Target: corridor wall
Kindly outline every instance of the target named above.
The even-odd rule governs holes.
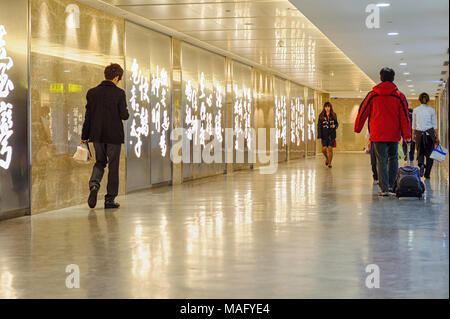
[[[305,157],[306,143],[306,132],[305,109],[305,88],[301,86],[291,82],[290,85],[290,90],[289,103],[290,111],[288,123],[289,123],[289,160],[299,159]]]
[[[251,67],[235,61],[232,61],[231,75],[232,87],[232,101],[231,106],[232,110],[231,114],[232,116],[229,120],[231,121],[231,125],[226,126],[231,127],[237,135],[233,139],[233,171],[250,168],[252,164],[249,160],[249,148],[253,142],[250,130],[254,127],[254,104],[252,80],[252,69]],[[237,163],[237,155],[240,151],[243,156],[243,163]]]
[[[224,148],[226,120],[226,104],[225,100],[226,72],[225,57],[213,53],[183,42],[181,46],[182,90],[182,122],[186,133],[183,137],[183,154],[187,154],[190,159],[188,163],[183,162],[182,168],[183,180],[190,180],[224,173],[226,168]],[[204,151],[214,158],[215,150],[221,151],[219,163],[207,163],[203,156],[195,156],[194,154],[201,155]],[[196,149],[201,150],[200,154]]]
[[[253,78],[254,100],[254,127],[256,131],[257,141],[265,139],[266,151],[266,156],[269,156],[269,151],[271,146],[270,133],[270,128],[275,128],[274,105],[274,94],[273,75],[265,71],[254,68],[253,71],[254,75]],[[268,165],[266,163],[262,163],[260,154],[258,154],[255,167]],[[259,128],[265,128],[265,136],[260,136]],[[273,146],[277,147],[279,146],[275,145]]]
[[[306,104],[306,128],[305,126],[307,140],[306,147],[306,153],[308,156],[312,156],[316,155],[317,126],[318,115],[317,98],[315,94],[315,91],[309,88],[305,88]]]
[[[75,205],[85,202],[89,192],[88,182],[92,168],[91,165],[76,164],[72,157],[81,138],[81,132],[84,119],[86,101],[85,97],[88,90],[98,85],[104,79],[103,68],[113,62],[124,66],[124,20],[77,2],[62,0],[31,0],[31,106],[32,164],[31,179],[32,199],[31,208],[34,213]],[[123,194],[125,190],[125,153],[123,149],[121,154],[119,194]],[[105,194],[106,183],[102,183],[99,197]]]
[[[28,119],[28,109],[27,105],[28,91],[28,0],[18,0],[12,2],[0,1],[0,219],[21,216],[30,212],[29,186]]]
[[[127,191],[132,191],[171,181],[170,136],[172,122],[171,83],[171,38],[127,21],[125,26],[126,38],[126,90],[130,115],[127,125],[127,139],[126,143],[127,163]]]
[[[287,155],[288,139],[289,131],[288,118],[289,85],[289,81],[280,78],[275,76],[274,79],[274,120],[275,122],[274,127],[276,130],[276,140],[278,147],[278,161],[281,162],[287,161],[288,157]]]
[[[14,151],[8,169],[0,168],[0,215],[7,213],[37,213],[85,203],[89,192],[88,183],[93,165],[78,164],[72,158],[81,138],[82,125],[84,121],[87,91],[104,80],[104,68],[111,63],[117,63],[125,67],[124,79],[118,85],[126,90],[130,117],[126,124],[126,142],[121,154],[119,194],[174,182],[174,165],[170,158],[171,147],[170,134],[175,128],[182,127],[192,134],[183,138],[184,147],[189,142],[192,150],[195,142],[199,144],[202,153],[208,153],[214,159],[213,134],[220,140],[216,149],[221,149],[221,163],[210,163],[201,158],[196,164],[190,152],[190,163],[181,163],[177,169],[177,183],[253,167],[248,151],[250,147],[256,147],[257,136],[252,136],[251,129],[265,128],[266,149],[270,150],[270,128],[278,129],[278,161],[300,158],[305,154],[308,137],[308,121],[315,121],[315,109],[308,114],[308,104],[315,104],[314,91],[255,67],[250,66],[138,25],[75,1],[61,0],[18,0],[8,7],[9,12],[17,9],[14,21],[1,10],[1,24],[6,25],[2,43],[15,65],[6,72],[14,84],[14,90],[0,101],[13,105],[12,116],[15,130],[7,139]],[[233,164],[225,164],[225,131],[227,127],[234,129],[238,136],[232,140]],[[304,133],[305,138],[290,151],[292,122],[299,126],[298,137]],[[245,163],[236,163],[237,152],[243,150]],[[304,105],[303,114],[298,110],[291,115],[292,107]],[[99,194],[99,199],[107,192],[104,181]],[[11,36],[20,40],[11,47]],[[269,163],[256,162],[254,166],[264,166]],[[30,36],[29,49],[27,43],[27,29]],[[27,107],[27,93],[28,81],[30,89]],[[5,161],[3,151],[0,157],[2,165]],[[293,97],[299,97],[291,103],[291,86]],[[1,131],[3,142],[7,133]],[[31,24],[27,25],[28,10]],[[31,138],[28,146],[27,129]],[[27,70],[27,56],[29,52],[29,66]]]

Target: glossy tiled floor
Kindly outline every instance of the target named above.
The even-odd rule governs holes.
[[[106,212],[101,208],[91,211],[84,205],[29,217],[0,221],[0,298],[293,298],[449,298],[448,187],[436,169],[423,201],[376,197],[377,188],[372,185],[368,156],[361,154],[338,154],[331,170],[324,166],[322,157],[281,165],[275,175],[260,175],[258,171],[237,173],[191,183],[132,194],[119,199],[123,207],[119,210]],[[66,267],[70,264],[80,265],[81,287],[77,289],[66,289]],[[376,263],[380,270],[380,289],[368,289],[365,285],[366,277],[365,266]]]

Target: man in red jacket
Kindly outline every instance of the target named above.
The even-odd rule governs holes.
[[[370,133],[370,140],[373,144],[377,161],[377,169],[379,177],[379,183],[380,189],[379,196],[388,196],[392,188],[398,169],[398,143],[403,135],[404,140],[408,142],[411,140],[411,126],[408,114],[408,103],[403,93],[400,92],[394,83],[395,71],[389,68],[383,68],[380,72],[381,83],[374,87],[365,98],[361,105],[355,122],[354,131],[359,134],[364,126],[366,119],[369,118],[368,126]]]

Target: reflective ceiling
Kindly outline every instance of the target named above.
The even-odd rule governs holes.
[[[218,48],[218,52],[231,52],[233,57],[240,57],[255,64],[268,68],[302,84],[326,92],[367,92],[375,83],[287,0],[272,1],[268,0],[247,1],[237,0],[220,1],[216,0],[160,0],[156,1],[144,0],[86,0],[82,2],[111,11],[111,6],[115,9],[114,13],[121,12],[126,19],[142,23],[142,17],[152,22],[152,26],[160,31],[173,30],[205,43],[209,49]]]

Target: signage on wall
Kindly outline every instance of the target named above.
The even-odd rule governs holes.
[[[203,71],[200,78],[200,86],[199,93],[192,85],[191,80],[187,81],[185,92],[187,102],[185,107],[186,111],[185,117],[186,131],[186,135],[189,140],[194,140],[194,144],[197,145],[197,142],[204,147],[206,146],[206,132],[211,136],[215,133],[215,137],[220,144],[223,140],[222,116],[222,107],[223,99],[222,94],[223,90],[220,85],[216,85],[213,90],[213,93],[206,95],[205,90],[205,79]],[[213,100],[215,100],[215,104],[217,111],[213,121]],[[200,104],[200,112],[198,117],[197,113],[199,107]]]
[[[236,136],[235,146],[235,150],[244,151],[244,145],[239,145],[240,138],[238,137],[243,136],[246,141],[249,148],[252,144],[250,131],[251,125],[251,117],[252,105],[251,92],[250,88],[243,88],[242,91],[238,90],[237,86],[235,86],[236,97],[233,109],[234,123],[234,128]]]
[[[167,95],[169,91],[169,86],[168,75],[167,71],[163,68],[159,72],[159,66],[157,66],[156,74],[152,74],[152,82],[151,93],[156,99],[158,101],[155,106],[152,110],[152,122],[155,126],[156,131],[160,136],[159,147],[160,145],[161,154],[164,158],[167,152],[166,135],[170,127],[170,119],[167,105],[166,101]],[[163,119],[161,124],[161,114],[163,115]],[[151,134],[154,134],[153,130]]]
[[[131,146],[135,142],[134,148],[135,154],[139,159],[141,155],[142,143],[142,137],[148,137],[149,133],[148,107],[144,106],[150,104],[150,100],[148,94],[149,87],[148,78],[143,76],[143,75],[136,60],[134,58],[131,70],[132,70],[132,74],[130,78],[132,81],[131,95],[130,101],[133,112],[132,117],[132,122],[130,136],[136,138],[136,142],[130,139]]]
[[[282,146],[286,146],[287,134],[286,130],[287,124],[287,113],[286,100],[286,96],[280,96],[282,97],[275,96],[275,119],[276,137],[276,141],[277,145],[280,138],[282,141]]]
[[[314,140],[316,139],[315,124],[315,116],[314,105],[313,103],[309,103],[308,106],[308,140]]]
[[[5,170],[9,169],[11,162],[13,150],[8,141],[13,134],[13,121],[12,117],[13,109],[13,105],[7,102],[10,92],[14,90],[14,85],[7,73],[14,65],[12,58],[7,55],[6,48],[6,42],[3,37],[7,34],[5,27],[0,24],[0,167]]]
[[[300,143],[305,141],[304,122],[304,109],[305,107],[303,103],[300,103],[300,98],[296,97],[291,99],[291,142],[300,147]],[[301,131],[301,137],[299,136]]]

